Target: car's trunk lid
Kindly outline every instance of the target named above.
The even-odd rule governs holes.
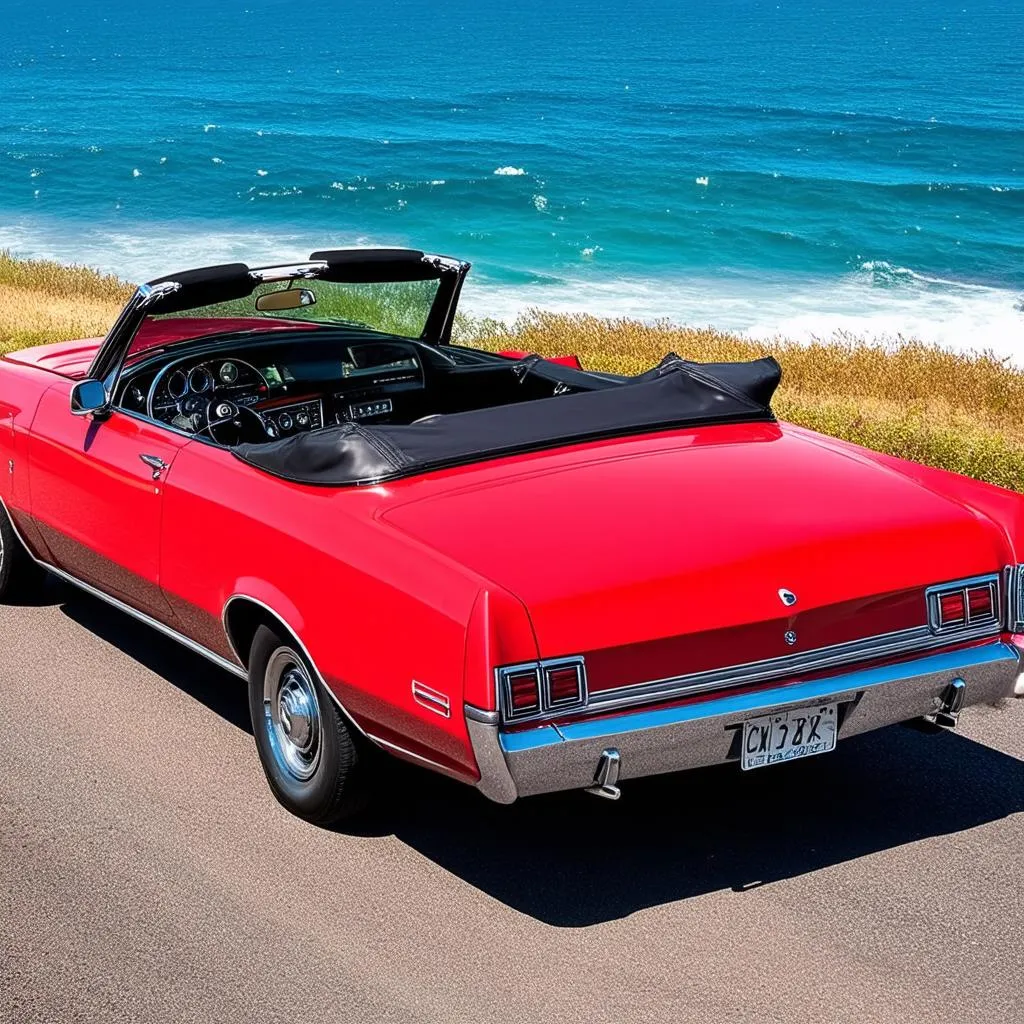
[[[443,489],[383,511],[384,519],[516,594],[529,610],[542,658],[585,653],[593,689],[780,656],[926,624],[925,586],[995,570],[1003,557],[999,535],[970,511],[867,459],[842,452],[773,426],[711,428],[657,439],[618,457],[609,445],[576,460],[536,458],[505,475],[489,472],[487,481]],[[781,589],[796,595],[795,605],[786,605]]]

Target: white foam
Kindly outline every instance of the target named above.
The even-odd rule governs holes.
[[[779,277],[769,280],[752,276],[686,277],[664,279],[566,280],[557,284],[511,287],[470,277],[459,306],[474,316],[490,316],[509,323],[531,308],[570,313],[586,313],[603,317],[628,317],[650,322],[663,319],[692,326],[709,326],[761,340],[782,337],[804,342],[844,333],[867,340],[888,341],[914,338],[960,352],[987,351],[1024,368],[1024,299],[1014,291],[973,285],[935,285],[927,282],[915,287],[885,288],[872,285],[861,273],[826,279]]]
[[[526,174],[525,169],[509,165],[496,168],[493,172],[494,175],[503,176],[522,176]]]
[[[134,178],[142,177],[141,176],[141,172],[138,168],[134,168],[132,172],[133,179]]]
[[[838,330],[869,339],[917,338],[958,351],[988,350],[1024,368],[1024,295],[1014,291],[940,279],[878,261],[843,276],[823,278],[782,275],[729,274],[667,277],[599,277],[600,260],[582,259],[579,271],[548,284],[508,285],[475,273],[469,277],[460,306],[472,315],[493,317],[510,322],[530,308],[646,320],[668,319],[676,323],[719,328],[762,340],[779,336],[802,340],[831,337]],[[321,235],[284,229],[270,232],[200,222],[171,225],[138,224],[128,228],[116,222],[80,225],[36,215],[0,225],[0,249],[10,249],[19,255],[89,263],[133,281],[145,281],[179,269],[238,260],[254,264],[300,262],[324,243]],[[403,244],[403,237],[334,237],[331,244]]]
[[[268,175],[268,171],[264,169],[260,168],[261,169],[257,169],[256,174],[261,177],[264,177]]]

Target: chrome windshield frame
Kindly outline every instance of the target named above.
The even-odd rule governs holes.
[[[237,265],[237,272],[247,274],[253,289],[264,283],[321,279],[344,281],[342,268],[365,266],[365,283],[399,282],[407,279],[400,274],[373,274],[375,264],[384,266],[380,259],[390,257],[397,266],[407,265],[411,272],[408,280],[437,280],[437,287],[421,336],[417,340],[437,346],[449,344],[459,295],[470,264],[453,258],[407,249],[378,249],[357,247],[316,253],[306,262],[250,268],[245,265]],[[171,277],[152,281],[137,288],[100,345],[86,376],[102,381],[112,397],[133,339],[144,321],[148,310],[188,287],[193,287]],[[204,271],[215,272],[224,268],[209,267],[183,273],[181,277],[200,279]],[[196,306],[209,304],[209,299],[205,298]]]

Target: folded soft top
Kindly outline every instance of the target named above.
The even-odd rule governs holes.
[[[634,378],[593,375],[532,356],[513,364],[513,372],[539,375],[564,387],[590,389],[535,400],[443,415],[409,425],[366,426],[351,422],[262,444],[243,444],[232,449],[236,457],[260,469],[293,482],[332,487],[374,483],[446,467],[585,441],[696,425],[774,420],[769,403],[782,375],[778,364],[772,357],[747,363],[697,364],[670,353],[656,368]]]

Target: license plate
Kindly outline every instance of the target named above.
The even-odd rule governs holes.
[[[836,743],[837,717],[837,704],[832,703],[771,714],[751,719],[743,723],[741,768],[747,770],[833,751]]]

